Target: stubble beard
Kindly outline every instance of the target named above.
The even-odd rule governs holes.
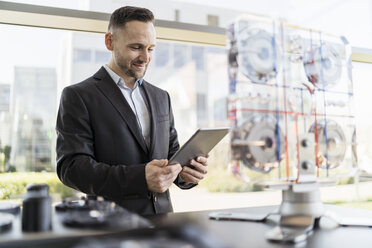
[[[122,63],[118,63],[118,65],[120,69],[123,73],[129,77],[131,77],[137,80],[139,78],[143,78],[147,70],[147,66],[145,66],[145,68],[143,72],[136,72],[128,67],[126,64]]]

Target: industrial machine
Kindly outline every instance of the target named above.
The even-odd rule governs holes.
[[[298,242],[303,241],[322,217],[329,216],[320,199],[319,186],[333,184],[338,178],[353,176],[357,169],[355,118],[354,114],[351,54],[351,47],[346,38],[292,25],[271,19],[248,15],[240,17],[227,28],[229,90],[228,113],[231,129],[231,166],[249,168],[249,172],[240,177],[263,187],[282,190],[282,202],[277,212],[259,216],[250,216],[239,213],[234,214],[217,212],[209,216],[214,219],[226,219],[265,220],[272,215],[279,216],[278,226],[266,235],[268,240],[284,242]],[[356,220],[347,223],[333,216],[333,220],[340,224],[372,226],[372,221]],[[245,172],[240,168],[239,173]]]

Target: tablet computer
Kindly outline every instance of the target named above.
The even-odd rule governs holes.
[[[189,163],[191,159],[194,159],[199,156],[206,156],[222,139],[228,133],[229,129],[227,126],[222,128],[202,128],[198,129],[186,143],[169,159],[169,165],[173,164],[178,163],[182,166],[188,166],[194,168]]]

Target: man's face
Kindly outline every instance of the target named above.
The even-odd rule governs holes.
[[[122,75],[127,77],[123,79],[131,80],[141,78],[143,77],[152,58],[153,50],[155,46],[155,28],[151,22],[131,21],[125,24],[124,28],[114,30],[113,41],[112,58],[115,65]]]

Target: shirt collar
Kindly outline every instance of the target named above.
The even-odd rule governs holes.
[[[123,79],[113,71],[111,70],[107,64],[103,65],[103,66],[106,70],[113,80],[117,85],[121,84],[122,81],[123,86],[126,87],[124,81],[124,79]],[[138,78],[135,83],[135,86],[139,84],[140,85],[142,85],[143,79],[144,78]]]

